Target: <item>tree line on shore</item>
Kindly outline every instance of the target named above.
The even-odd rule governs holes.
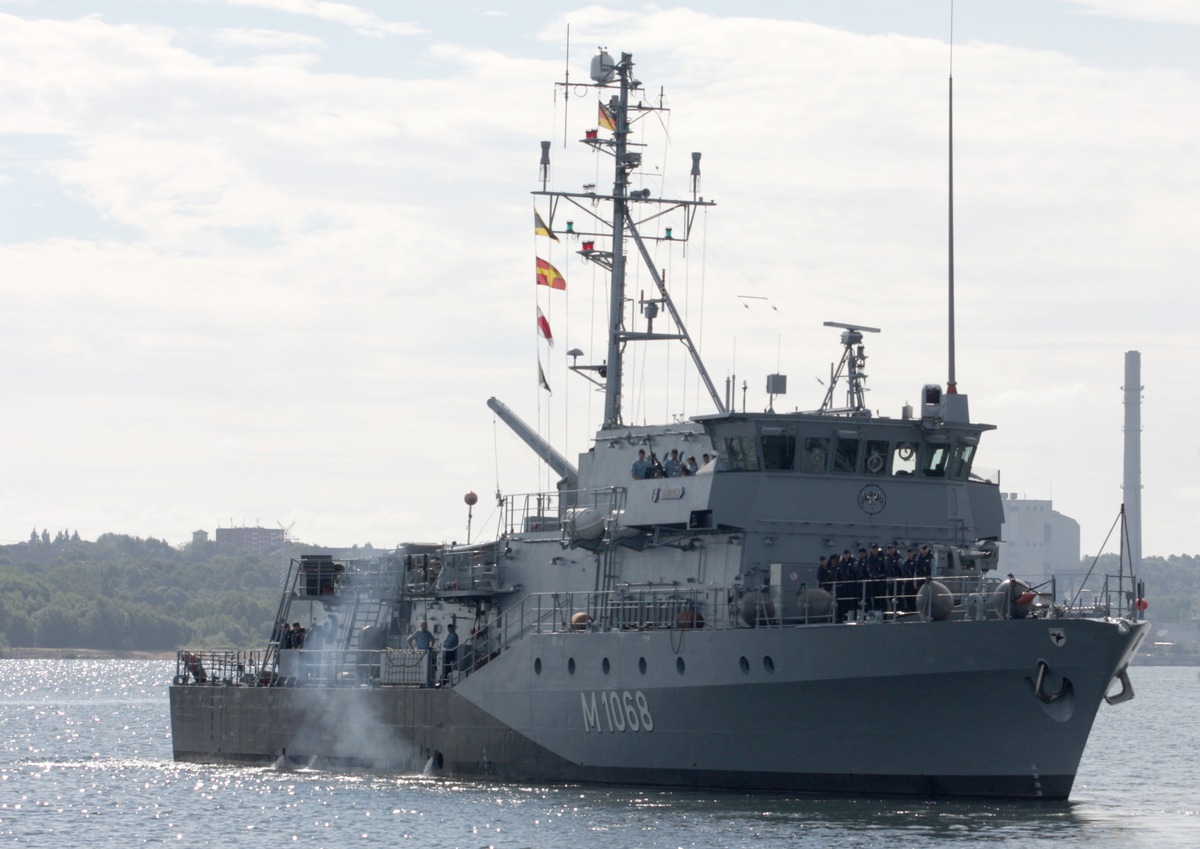
[[[1160,623],[1187,623],[1200,616],[1200,555],[1172,555],[1167,557],[1144,557],[1137,576],[1145,585],[1145,592],[1149,605],[1146,614],[1147,618]],[[1083,558],[1081,573],[1091,568],[1094,576],[1087,586],[1098,588],[1104,575],[1117,575],[1119,567],[1119,556],[1114,554],[1106,554],[1096,558]],[[1128,563],[1124,570],[1128,576]]]
[[[264,645],[271,631],[290,554],[265,555],[208,542],[194,542],[177,548],[161,540],[104,533],[93,543],[63,531],[52,537],[46,532],[32,534],[28,542],[0,547],[0,648],[68,648],[119,651],[168,651],[184,647],[256,647]],[[1196,603],[1200,593],[1200,556],[1145,557],[1139,577],[1145,581],[1150,607],[1147,615],[1156,622],[1188,622],[1197,615]],[[1099,587],[1104,575],[1118,572],[1117,555],[1102,555],[1095,563],[1089,586]],[[1081,572],[1094,565],[1090,558],[1080,565]]]
[[[278,606],[280,588],[288,560],[204,542],[175,547],[162,540],[104,533],[94,543],[61,531],[55,538],[46,533],[32,535],[29,542],[0,547],[0,648],[73,648],[124,651],[166,651],[185,646],[228,646],[251,647],[265,644]]]

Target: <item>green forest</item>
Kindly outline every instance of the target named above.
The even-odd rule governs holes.
[[[94,542],[80,540],[77,534],[34,532],[28,542],[0,547],[0,649],[26,648],[161,652],[183,647],[258,647],[266,643],[277,608],[287,564],[286,555],[262,555],[205,542],[176,547],[157,539],[105,533]],[[1148,616],[1157,622],[1186,622],[1196,615],[1195,605],[1200,592],[1200,556],[1146,557],[1141,572],[1150,606]],[[1089,586],[1098,587],[1104,574],[1117,572],[1118,557],[1106,554],[1096,562]],[[1081,572],[1094,565],[1086,560]]]
[[[287,561],[206,542],[176,548],[161,540],[105,533],[92,543],[61,531],[54,539],[46,532],[31,535],[29,542],[0,547],[0,648],[74,648],[116,651],[168,651],[185,646],[257,647],[266,643],[278,605]]]
[[[1145,594],[1149,604],[1145,615],[1153,621],[1164,623],[1182,623],[1191,621],[1200,614],[1200,556],[1186,555],[1165,557],[1144,557],[1138,577],[1145,583]],[[1114,553],[1095,558],[1094,575],[1118,574],[1119,558]],[[1083,572],[1093,565],[1093,559],[1083,561]],[[1100,586],[1092,580],[1088,586]]]

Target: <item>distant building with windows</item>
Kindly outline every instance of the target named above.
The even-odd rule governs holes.
[[[1054,510],[1051,500],[1021,499],[1014,493],[1001,493],[1005,522],[1002,533],[1003,539],[1000,548],[1000,571],[1028,579],[1047,578],[1052,575],[1078,572],[1080,567],[1080,527],[1077,521]]]
[[[256,551],[262,553],[267,553],[280,548],[287,540],[287,531],[282,528],[240,527],[217,528],[215,534],[215,542],[219,545],[226,545],[237,549]]]
[[[208,543],[208,531],[201,529],[193,531],[192,541],[196,544]]]

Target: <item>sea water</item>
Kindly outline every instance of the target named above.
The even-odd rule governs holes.
[[[235,846],[603,847],[799,847],[1050,846],[1191,847],[1200,843],[1200,672],[1194,667],[1135,667],[1130,674],[1138,697],[1120,706],[1102,706],[1069,803],[866,799],[453,781],[436,777],[176,764],[171,758],[167,684],[174,673],[174,662],[119,660],[0,660],[0,846],[49,847],[167,845],[186,847]],[[1021,727],[980,728],[982,745],[1022,746]]]

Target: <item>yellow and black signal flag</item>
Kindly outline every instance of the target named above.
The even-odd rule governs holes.
[[[550,263],[540,258],[536,258],[536,265],[537,285],[542,285],[547,286],[552,289],[566,290],[566,281],[562,274]]]
[[[610,131],[615,131],[616,126],[614,118],[612,113],[603,103],[599,103],[599,107],[598,122],[600,127]]]
[[[547,226],[536,209],[535,207],[535,235],[539,235],[546,236],[557,242],[559,239]]]

